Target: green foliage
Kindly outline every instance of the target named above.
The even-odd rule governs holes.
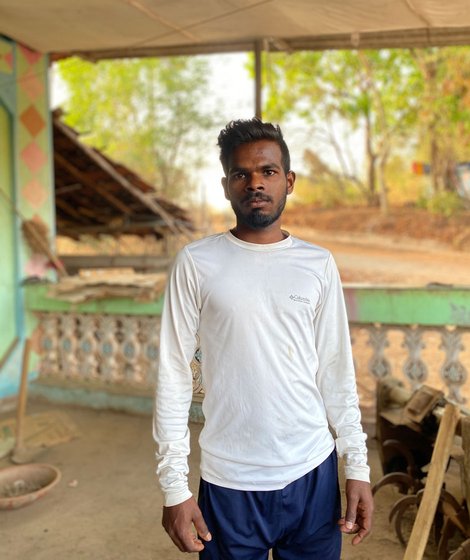
[[[444,48],[431,48],[412,51],[420,70],[423,82],[423,92],[420,99],[420,117],[418,131],[421,147],[421,155],[431,164],[432,172],[431,182],[434,193],[454,188],[452,177],[456,162],[468,160],[470,155],[470,49],[466,47],[448,47]]]
[[[385,171],[388,159],[396,146],[404,143],[417,121],[418,107],[416,100],[422,88],[416,63],[408,50],[407,50],[302,52],[288,55],[281,53],[267,55],[265,82],[267,93],[265,115],[268,120],[282,120],[293,116],[301,118],[326,137],[334,144],[344,178],[353,181],[372,203],[377,202],[378,192],[382,192],[381,201],[385,205],[387,188]],[[364,173],[351,177],[351,170],[356,166],[347,164],[348,154],[345,146],[339,146],[329,133],[339,121],[350,135],[360,131],[364,138],[363,159],[367,168]]]
[[[78,58],[65,59],[57,64],[59,76],[66,84],[69,96],[65,104],[65,122],[80,132],[86,141],[102,150],[111,157],[131,167],[156,186],[158,192],[173,199],[186,200],[192,189],[192,173],[201,163],[200,148],[204,133],[212,124],[212,118],[202,109],[208,89],[208,62],[196,57],[130,59],[90,63]]]
[[[301,118],[313,131],[305,150],[315,151],[320,137],[322,142],[329,141],[337,157],[336,175],[344,178],[335,182],[341,194],[343,179],[348,180],[366,195],[370,203],[376,203],[378,193],[384,206],[388,197],[395,202],[416,199],[424,180],[410,174],[409,170],[397,167],[397,158],[431,163],[432,175],[425,180],[436,195],[436,200],[429,203],[430,208],[440,208],[439,212],[451,212],[458,199],[438,194],[456,188],[452,180],[456,163],[470,160],[470,47],[447,47],[445,48],[308,52],[267,54],[264,78],[266,99],[264,114],[267,120],[283,121]],[[359,131],[364,139],[362,146],[364,169],[353,176],[354,165],[348,165],[348,147],[330,132],[339,125],[351,136]]]
[[[417,206],[425,209],[435,214],[442,215],[446,217],[450,217],[458,213],[464,209],[464,204],[462,198],[457,193],[445,191],[435,194],[430,197],[420,197],[417,202]]]
[[[377,130],[386,126],[401,129],[416,121],[416,104],[412,101],[421,86],[417,78],[418,69],[409,51],[396,49],[384,51],[344,51],[302,52],[291,54],[278,53],[267,55],[265,81],[267,85],[267,98],[265,107],[266,119],[281,120],[292,114],[300,115],[312,123],[317,124],[335,117],[343,118],[350,124],[352,131],[363,125],[365,117],[372,115],[373,125]]]

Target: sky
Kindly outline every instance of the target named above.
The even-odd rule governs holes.
[[[211,88],[213,99],[208,101],[214,104],[221,115],[224,124],[234,119],[254,117],[255,95],[254,83],[245,67],[247,60],[247,53],[235,53],[231,54],[213,55],[208,57],[212,69]],[[219,159],[218,149],[216,145],[217,137],[221,127],[219,126],[212,131],[208,131],[208,138],[212,137],[213,141],[208,143],[207,160],[207,166],[202,170],[198,179],[200,201],[206,200],[209,206],[218,209],[229,208],[229,203],[225,200],[220,180],[223,174]]]

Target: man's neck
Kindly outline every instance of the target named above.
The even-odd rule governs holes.
[[[286,233],[280,228],[280,224],[274,224],[266,228],[258,229],[253,229],[238,225],[230,231],[231,233],[240,240],[250,243],[261,244],[267,244],[279,242],[286,238]]]

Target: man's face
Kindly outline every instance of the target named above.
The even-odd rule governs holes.
[[[226,199],[229,200],[237,218],[237,225],[253,229],[262,229],[277,223],[284,209],[287,195],[292,192],[295,179],[295,175],[291,170],[286,174],[282,165],[282,155],[280,147],[276,142],[269,140],[262,140],[254,142],[243,144],[234,150],[229,161],[229,168],[226,176],[222,180]]]

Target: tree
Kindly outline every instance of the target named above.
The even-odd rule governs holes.
[[[392,151],[404,143],[416,122],[418,113],[418,100],[422,87],[419,70],[414,59],[408,50],[391,50],[373,51],[354,51],[301,52],[289,55],[283,54],[269,54],[266,63],[266,84],[267,94],[266,113],[269,118],[279,119],[295,113],[312,124],[314,133],[329,142],[336,154],[343,178],[357,184],[371,205],[380,204],[382,210],[387,211],[387,198],[386,167]],[[351,134],[362,130],[364,141],[364,160],[366,164],[365,178],[353,168],[345,151],[333,133],[337,121],[343,122]]]
[[[65,122],[80,132],[85,140],[111,157],[133,168],[155,186],[158,193],[177,200],[188,200],[193,189],[193,172],[202,165],[204,157],[200,150],[202,135],[212,126],[212,118],[203,107],[208,91],[209,77],[207,61],[197,57],[175,57],[102,61],[94,64],[75,57],[60,61],[57,65],[59,76],[66,85],[69,95],[65,103]]]
[[[458,162],[468,159],[470,150],[470,49],[466,47],[415,49],[412,54],[421,73],[423,84],[423,92],[420,100],[419,119],[419,133],[424,155],[431,165],[432,186],[434,195],[447,191],[454,191],[456,187],[455,167]]]

